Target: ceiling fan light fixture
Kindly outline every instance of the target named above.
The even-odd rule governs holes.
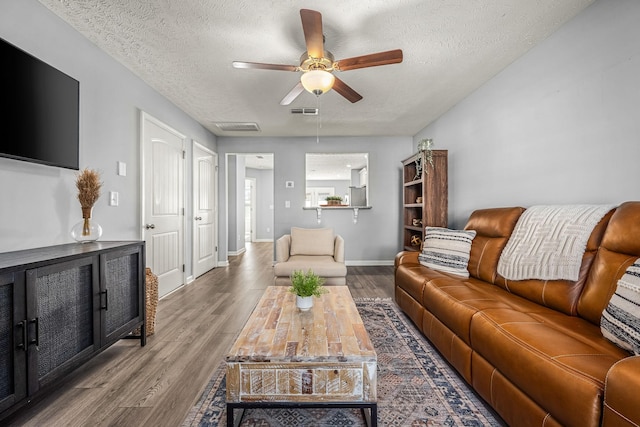
[[[333,86],[335,79],[334,75],[332,73],[322,70],[317,69],[315,70],[310,70],[304,73],[301,77],[301,82],[304,88],[309,92],[318,96],[330,90]]]

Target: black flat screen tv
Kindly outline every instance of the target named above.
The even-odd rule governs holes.
[[[7,42],[0,38],[0,156],[53,166],[79,170],[79,82],[69,76]]]

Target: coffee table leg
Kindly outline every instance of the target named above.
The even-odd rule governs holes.
[[[368,410],[364,406],[362,409],[362,413],[364,418],[365,424],[369,427],[377,427],[377,403],[376,403],[369,405]]]
[[[227,419],[227,427],[234,427],[234,409],[231,405],[227,404],[227,415],[226,413]]]
[[[236,406],[231,404],[227,403],[227,427],[238,427],[242,422],[244,415],[245,411],[245,407],[239,405],[237,408],[240,409],[240,415],[236,420],[234,416],[234,412],[236,408]]]

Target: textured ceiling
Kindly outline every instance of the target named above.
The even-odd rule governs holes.
[[[317,132],[316,116],[291,115],[290,108],[320,107],[320,135],[414,135],[594,1],[587,0],[346,0],[333,2],[277,0],[38,0],[44,5],[217,135],[294,136],[315,136]],[[302,7],[322,12],[326,49],[340,59],[399,48],[404,52],[404,63],[338,73],[339,77],[365,98],[353,105],[332,90],[318,98],[304,91],[290,106],[280,106],[279,102],[298,82],[299,74],[294,72],[236,69],[231,66],[233,60],[298,65],[305,46],[299,11]],[[224,132],[214,125],[218,122],[256,122],[260,132]]]

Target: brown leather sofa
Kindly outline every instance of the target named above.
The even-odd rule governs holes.
[[[430,269],[418,263],[418,252],[400,252],[395,259],[395,301],[449,362],[486,402],[490,404],[507,424],[517,426],[640,426],[640,356],[636,357],[605,339],[599,325],[601,314],[615,290],[617,282],[631,263],[640,257],[640,202],[626,202],[606,215],[592,232],[582,262],[579,279],[575,282],[564,280],[549,281],[535,280],[510,281],[496,273],[500,254],[524,209],[515,207],[478,210],[471,215],[465,228],[478,232],[472,243],[468,279]]]

